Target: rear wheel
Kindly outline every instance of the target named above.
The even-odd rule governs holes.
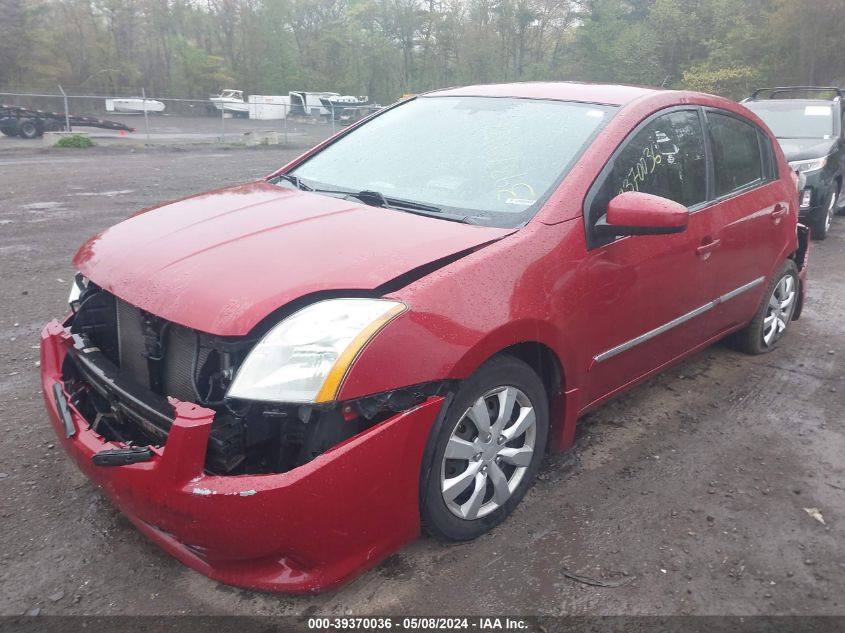
[[[33,139],[40,135],[38,127],[34,121],[29,119],[24,119],[19,122],[18,133],[22,138]]]
[[[59,132],[64,130],[64,125],[56,120],[48,120],[44,125],[44,131],[55,132]]]
[[[829,198],[821,215],[816,219],[811,228],[811,237],[816,240],[820,241],[826,239],[832,223],[833,218],[835,214],[836,203],[838,198],[838,187],[834,187],[833,191],[830,194]]]
[[[508,355],[490,360],[462,385],[445,415],[431,431],[421,474],[421,514],[424,527],[436,536],[452,540],[470,540],[483,534],[506,518],[519,503],[533,482],[545,451],[548,433],[548,405],[546,392],[537,374],[524,362]]]
[[[798,301],[799,283],[797,266],[793,260],[788,259],[769,283],[763,296],[763,302],[751,322],[743,329],[732,335],[728,340],[729,344],[737,350],[753,355],[767,353],[777,346],[788,328]]]

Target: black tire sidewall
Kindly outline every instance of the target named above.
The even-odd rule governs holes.
[[[32,139],[38,137],[38,127],[34,121],[21,121],[19,125],[19,135],[24,138],[28,139]],[[32,130],[31,132],[28,130]]]
[[[549,420],[548,397],[540,379],[529,365],[512,356],[500,356],[492,359],[480,367],[477,372],[461,385],[444,414],[440,416],[430,432],[424,456],[420,485],[421,516],[424,529],[435,536],[449,540],[471,540],[485,533],[503,521],[520,502],[536,478],[548,442]],[[447,508],[440,491],[440,475],[441,463],[445,453],[446,444],[461,416],[482,394],[504,385],[516,386],[528,397],[534,408],[537,421],[534,457],[520,484],[505,504],[486,516],[470,521],[457,517]]]

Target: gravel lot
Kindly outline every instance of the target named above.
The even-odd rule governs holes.
[[[292,117],[286,122],[282,120],[256,120],[236,118],[223,119],[213,116],[193,116],[149,115],[146,124],[143,116],[114,113],[95,113],[97,117],[122,123],[136,130],[130,133],[90,127],[73,127],[73,132],[84,133],[94,140],[98,145],[113,148],[141,147],[145,145],[164,146],[205,144],[219,142],[230,144],[247,143],[247,132],[261,133],[276,132],[281,143],[301,148],[309,147],[340,129],[339,123],[334,127],[323,120]],[[25,139],[18,137],[8,137],[0,135],[0,151],[7,149],[31,149],[43,147],[47,144],[44,139]]]
[[[509,521],[476,542],[454,546],[423,537],[352,583],[330,593],[305,598],[266,594],[225,587],[187,569],[140,536],[57,449],[42,406],[37,367],[39,330],[49,318],[62,314],[72,274],[71,256],[86,237],[152,203],[264,175],[293,156],[292,150],[261,149],[43,150],[30,147],[0,152],[0,357],[5,361],[0,372],[0,614],[20,614],[38,607],[42,614],[490,614],[845,614],[845,334],[840,319],[845,310],[845,218],[838,218],[828,241],[813,246],[808,305],[781,348],[771,355],[748,358],[717,344],[584,418],[574,450],[548,460],[534,489]],[[592,587],[565,576],[563,571],[609,582],[611,587]],[[817,507],[824,524],[807,512]]]

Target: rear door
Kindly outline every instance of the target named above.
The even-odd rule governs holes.
[[[605,167],[585,200],[585,224],[588,251],[581,274],[589,318],[584,337],[588,380],[588,402],[593,403],[684,353],[703,340],[707,308],[712,302],[712,282],[709,275],[710,263],[697,254],[697,248],[712,241],[709,214],[702,212],[707,200],[707,161],[700,109],[693,107],[681,107],[659,113],[642,123],[620,147]],[[591,231],[596,221],[605,213],[609,200],[625,190],[634,190],[671,199],[690,209],[689,225],[684,232],[668,235],[634,236],[602,241]]]
[[[714,295],[717,304],[710,317],[708,328],[713,335],[750,320],[758,307],[766,283],[778,265],[790,240],[794,225],[787,216],[797,212],[794,190],[778,179],[777,164],[769,137],[753,123],[738,115],[721,110],[706,109],[706,122],[709,148],[712,159],[711,197],[714,201],[710,209],[715,228],[716,246],[711,255],[715,286]]]

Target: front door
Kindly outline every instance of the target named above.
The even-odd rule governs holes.
[[[589,313],[585,329],[588,354],[582,360],[587,366],[586,406],[616,391],[638,377],[669,362],[704,340],[707,307],[712,301],[713,285],[709,257],[702,257],[701,247],[713,241],[713,227],[710,215],[704,207],[707,199],[707,164],[700,111],[696,108],[671,110],[653,117],[641,125],[614,155],[597,180],[585,202],[585,213],[588,251],[586,264],[581,270]],[[625,190],[635,190],[671,199],[690,208],[689,224],[684,232],[668,235],[626,237],[603,243],[591,233],[591,227],[605,212],[610,198]]]

